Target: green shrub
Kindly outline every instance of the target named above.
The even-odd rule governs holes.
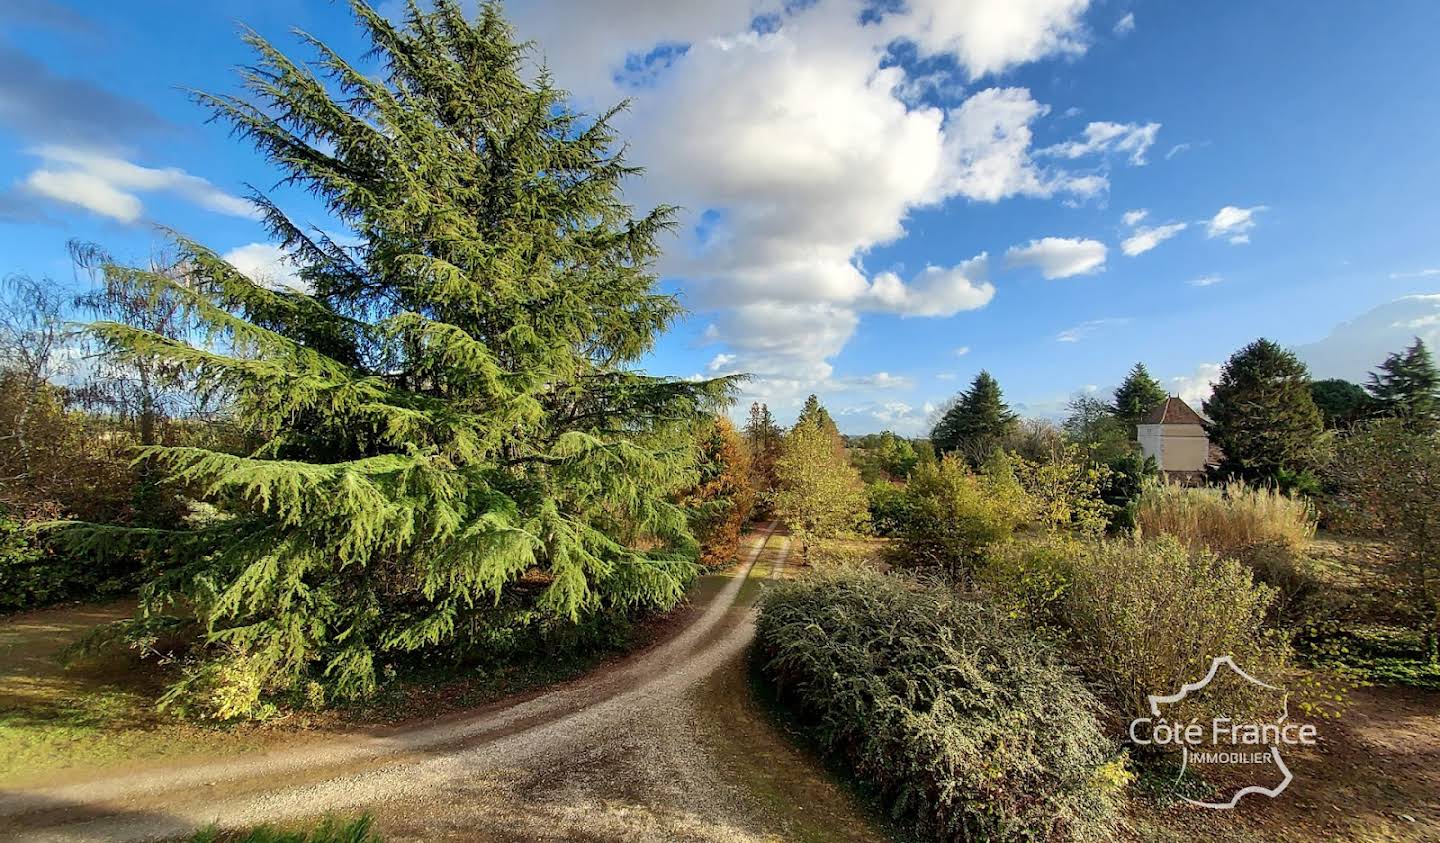
[[[899,535],[903,528],[906,516],[905,508],[906,498],[905,489],[887,481],[882,480],[867,484],[866,488],[872,532],[877,536],[888,537]]]
[[[775,586],[767,593],[758,625],[757,657],[760,670],[825,751],[848,765],[887,802],[895,818],[912,824],[925,838],[946,841],[981,840],[1086,841],[1112,838],[1128,773],[1097,725],[1095,700],[1039,639],[1009,623],[985,603],[959,598],[946,588],[853,568],[817,573]]]
[[[1049,450],[1044,459],[1032,460],[1017,454],[1011,456],[1017,481],[1034,503],[1034,517],[1045,528],[1053,530],[1074,530],[1082,533],[1097,534],[1104,532],[1110,521],[1113,508],[1102,499],[1102,493],[1109,481],[1110,471],[1108,467],[1091,462],[1078,445],[1068,444]]]
[[[1149,694],[1170,693],[1206,674],[1213,657],[1228,655],[1248,673],[1262,678],[1274,675],[1284,667],[1288,646],[1265,628],[1265,617],[1275,596],[1274,588],[1255,582],[1250,571],[1237,561],[1221,558],[1205,550],[1192,551],[1173,536],[1154,539],[1097,542],[1075,559],[1063,611],[1074,658],[1123,719],[1147,715]],[[1264,710],[1274,699],[1246,683],[1211,685],[1202,702],[1208,712],[1223,711],[1235,717]]]
[[[1087,552],[1085,544],[1073,538],[1054,534],[1028,540],[1020,540],[994,548],[976,572],[976,581],[1009,617],[1022,620],[1036,628],[1051,630],[1064,627],[1064,606],[1073,576],[1075,561]]]
[[[940,463],[917,466],[905,491],[904,518],[899,534],[902,541],[901,554],[909,564],[937,567],[954,575],[968,575],[989,548],[1009,539],[1016,529],[1029,519],[1033,511],[1033,503],[1016,480],[1005,455],[997,450],[981,475],[972,473],[963,458],[948,454]]]
[[[329,817],[309,831],[284,831],[268,826],[261,826],[248,831],[226,833],[213,828],[202,830],[191,837],[189,843],[382,843],[385,839],[372,830],[372,821],[367,815],[347,823]]]
[[[89,557],[73,554],[53,545],[24,524],[6,517],[0,511],[0,612],[31,609],[74,598],[92,599],[126,592],[135,586],[139,574],[132,559],[112,560],[102,556]]]

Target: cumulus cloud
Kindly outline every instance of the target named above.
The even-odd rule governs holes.
[[[1222,276],[1211,274],[1194,278],[1187,282],[1189,285],[1199,287],[1206,287],[1221,283],[1224,280]]]
[[[988,267],[988,255],[983,254],[952,268],[929,266],[906,284],[895,273],[887,272],[876,276],[863,302],[869,309],[881,310],[908,316],[949,316],[962,311],[982,308],[993,298],[995,291],[993,285],[983,280]]]
[[[1219,363],[1208,362],[1199,364],[1193,372],[1187,375],[1170,377],[1166,382],[1167,389],[1170,393],[1178,396],[1198,412],[1203,412],[1203,402],[1208,399],[1213,391],[1213,383],[1219,379],[1221,368]]]
[[[959,346],[954,350],[955,356],[964,356],[968,354],[971,350],[969,346]]]
[[[1138,225],[1147,217],[1149,213],[1147,209],[1136,209],[1125,212],[1122,216],[1122,223],[1128,227],[1133,227]]]
[[[1156,140],[1161,124],[1155,123],[1139,124],[1103,121],[1088,123],[1081,138],[1054,145],[1040,150],[1040,154],[1068,159],[1074,159],[1089,155],[1108,153],[1128,154],[1130,163],[1137,166],[1146,164],[1146,153]]]
[[[1242,208],[1234,206],[1224,206],[1207,222],[1207,238],[1225,237],[1232,244],[1250,243],[1250,233],[1256,224],[1255,215],[1262,211],[1267,210],[1266,206],[1256,206],[1248,208]]]
[[[1121,17],[1113,27],[1113,32],[1117,35],[1123,36],[1134,31],[1136,27],[1135,15],[1131,12]]]
[[[1187,228],[1187,224],[1182,222],[1150,227],[1137,227],[1131,235],[1123,240],[1121,244],[1121,250],[1127,256],[1137,256],[1153,249],[1161,243],[1179,233]]]
[[[1298,346],[1293,350],[1308,364],[1314,379],[1341,378],[1363,383],[1369,373],[1391,353],[1401,351],[1419,337],[1432,349],[1440,348],[1440,293],[1406,296],[1378,306],[1355,318],[1338,325],[1325,337],[1315,342]]]
[[[554,49],[544,57],[558,82],[595,109],[629,96],[634,107],[618,118],[620,131],[631,140],[630,160],[647,169],[648,177],[627,187],[627,197],[641,208],[664,202],[688,208],[678,243],[668,249],[658,269],[685,287],[691,307],[714,315],[705,337],[734,369],[761,374],[746,390],[791,388],[831,377],[829,359],[842,349],[867,311],[936,318],[984,306],[996,292],[984,277],[984,255],[953,267],[929,266],[908,279],[893,271],[872,276],[860,267],[866,253],[904,237],[911,212],[950,201],[995,202],[1017,196],[1084,201],[1109,189],[1104,174],[1068,171],[1065,158],[1039,158],[1033,144],[1035,125],[1050,113],[1026,88],[978,84],[955,105],[935,106],[958,95],[951,79],[944,98],[914,96],[916,89],[935,84],[933,58],[954,66],[969,83],[1040,58],[1080,54],[1087,46],[1082,18],[1089,0],[919,0],[865,8],[852,0],[794,4],[785,0],[739,0],[729,3],[617,0],[603,4],[528,3],[514,9],[520,33]],[[1134,141],[1113,138],[1102,145],[1135,155]],[[894,63],[897,43],[917,61]],[[796,331],[799,340],[772,335],[776,330]]]
[[[1107,328],[1127,324],[1130,320],[1126,318],[1105,318],[1087,321],[1058,333],[1055,338],[1057,342],[1074,343],[1086,339]]]
[[[42,165],[26,177],[24,187],[33,194],[78,206],[124,223],[134,223],[142,216],[144,205],[137,193],[171,193],[213,212],[254,219],[259,214],[250,202],[225,192],[206,180],[178,168],[153,168],[141,166],[116,156],[93,150],[49,144],[32,151],[42,159]]]
[[[244,245],[230,250],[221,255],[222,259],[255,283],[275,289],[288,288],[307,292],[308,287],[296,272],[296,268],[281,248],[273,244],[256,242]]]
[[[1098,272],[1104,267],[1107,249],[1103,242],[1087,239],[1047,237],[1031,241],[1027,244],[1010,248],[1006,253],[1006,264],[1013,267],[1037,267],[1045,279],[1050,280]]]

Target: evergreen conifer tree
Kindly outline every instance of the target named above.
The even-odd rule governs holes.
[[[1323,428],[1321,416],[1310,394],[1308,370],[1297,357],[1269,340],[1259,339],[1232,355],[1224,366],[1205,410],[1210,419],[1209,436],[1225,452],[1221,472],[1247,479],[1284,482],[1287,476],[1307,470],[1312,464]]]
[[[814,394],[810,394],[804,404],[796,422],[797,427],[806,422],[812,420],[818,422],[821,427],[838,439],[840,438],[838,427],[824,406],[820,403],[818,397]]]
[[[1328,379],[1311,382],[1310,387],[1311,396],[1321,413],[1326,427],[1331,429],[1351,426],[1371,415],[1376,408],[1376,402],[1360,385],[1341,379]]]
[[[998,382],[985,370],[976,376],[969,388],[960,394],[934,427],[930,438],[940,454],[959,451],[973,467],[980,467],[1015,427],[1018,418],[1005,403]]]
[[[1158,405],[1167,399],[1168,394],[1157,380],[1152,377],[1142,362],[1136,362],[1114,394],[1114,415],[1125,424],[1130,435],[1134,435],[1134,428]]]
[[[1383,413],[1404,419],[1408,425],[1423,432],[1433,431],[1440,426],[1440,376],[1430,352],[1419,337],[1404,352],[1389,355],[1379,368],[1380,372],[1372,373],[1368,387]]]
[[[674,299],[655,290],[656,236],[672,223],[668,206],[636,218],[622,200],[621,182],[637,173],[617,152],[610,111],[592,119],[572,111],[544,73],[532,80],[523,47],[493,3],[468,20],[457,0],[437,0],[428,11],[411,2],[398,25],[356,0],[352,10],[380,68],[361,67],[306,35],[316,60],[298,63],[252,32],[246,36],[257,63],[242,72],[246,94],[196,97],[260,149],[289,182],[318,196],[358,243],[301,228],[264,195],[255,197],[269,228],[291,256],[309,292],[260,287],[201,244],[177,237],[185,278],[109,265],[110,279],[141,291],[178,297],[201,329],[189,343],[109,321],[91,327],[117,354],[178,362],[206,390],[231,396],[234,413],[262,444],[251,454],[153,446],[145,454],[222,513],[192,532],[72,528],[71,539],[92,548],[147,544],[161,560],[143,595],[142,617],[150,623],[178,604],[201,622],[200,658],[168,699],[200,701],[214,717],[243,716],[264,709],[263,695],[314,682],[333,698],[369,694],[384,660],[450,644],[487,604],[569,620],[599,609],[673,605],[692,575],[697,548],[677,495],[695,482],[692,425],[724,405],[729,381],[690,383],[648,376],[631,368],[681,310]]]

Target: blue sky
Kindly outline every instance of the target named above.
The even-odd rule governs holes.
[[[1140,359],[1177,392],[1199,401],[1219,362],[1262,334],[1298,349],[1321,376],[1357,377],[1413,334],[1440,341],[1440,100],[1432,92],[1440,71],[1440,5],[1431,2],[1195,4],[1069,0],[919,0],[871,5],[844,0],[678,3],[650,0],[573,3],[519,0],[506,7],[584,110],[634,98],[621,126],[649,177],[626,190],[637,205],[675,201],[687,211],[659,269],[693,311],[647,362],[652,370],[683,376],[753,371],[745,399],[769,400],[784,421],[810,391],[819,392],[847,431],[923,431],[932,409],[985,367],[1027,413],[1053,416],[1076,390],[1110,388]],[[65,252],[67,238],[97,241],[122,258],[140,259],[163,242],[154,225],[174,226],[273,280],[286,273],[242,202],[248,184],[272,193],[300,219],[326,224],[310,198],[272,189],[277,174],[188,100],[185,88],[233,92],[235,67],[248,59],[236,32],[241,22],[298,54],[288,29],[299,26],[352,56],[364,50],[342,4],[326,2],[113,3],[8,0],[0,14],[0,269],[76,283]]]

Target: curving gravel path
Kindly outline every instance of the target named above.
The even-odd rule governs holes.
[[[750,793],[720,772],[701,738],[706,725],[696,698],[707,680],[723,668],[733,669],[753,635],[755,587],[743,588],[762,559],[773,577],[783,570],[791,542],[770,527],[747,538],[739,568],[680,633],[654,648],[539,696],[453,716],[416,728],[364,734],[237,759],[106,778],[61,787],[0,793],[0,838],[42,841],[171,839],[213,822],[227,828],[331,813],[372,812],[391,840],[653,840],[754,841],[783,839]]]

